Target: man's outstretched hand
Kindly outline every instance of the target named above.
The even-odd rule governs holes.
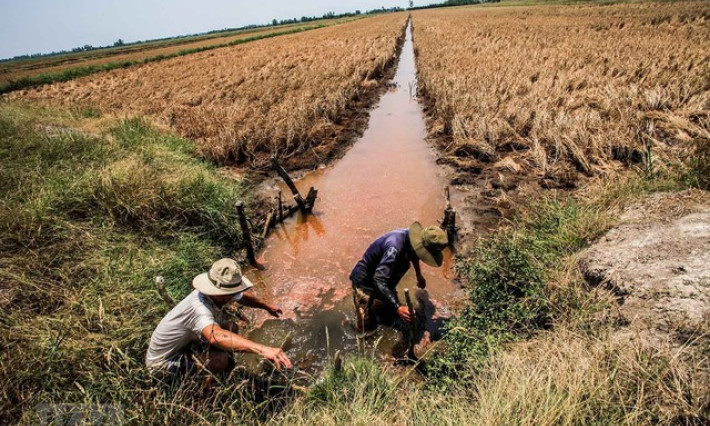
[[[398,314],[401,319],[410,324],[413,320],[413,316],[409,313],[408,307],[404,306],[400,306],[397,311]]]
[[[418,288],[423,289],[425,289],[427,284],[426,280],[423,276],[419,275],[417,278],[417,284]]]
[[[283,367],[288,368],[292,368],[293,366],[291,362],[282,349],[273,347],[266,347],[261,351],[261,355],[266,359],[272,362],[277,370],[279,370]]]
[[[283,311],[279,308],[275,306],[271,306],[265,310],[272,316],[276,318],[280,318],[281,315],[283,315]]]

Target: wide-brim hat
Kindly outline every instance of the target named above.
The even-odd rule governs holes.
[[[448,238],[446,233],[438,227],[428,227],[424,228],[417,220],[409,227],[409,234],[410,242],[418,258],[426,264],[433,267],[438,267],[442,265],[443,261],[443,250],[448,244]]]
[[[214,263],[208,272],[197,275],[192,282],[193,287],[203,294],[210,296],[233,295],[247,290],[253,286],[253,283],[242,274],[239,265],[233,259],[223,258]]]

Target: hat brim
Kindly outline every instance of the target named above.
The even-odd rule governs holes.
[[[418,258],[426,264],[433,267],[440,267],[443,262],[443,253],[439,251],[431,252],[424,247],[422,239],[423,226],[416,220],[409,228],[409,234],[410,242]]]
[[[210,279],[208,273],[202,273],[194,278],[192,282],[193,287],[203,294],[210,296],[214,296],[231,295],[243,292],[253,287],[253,283],[243,275],[242,280],[240,284],[233,288],[217,288]]]

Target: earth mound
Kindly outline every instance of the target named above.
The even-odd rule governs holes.
[[[683,192],[656,194],[626,209],[622,214],[620,224],[610,231],[584,253],[580,261],[581,270],[589,283],[610,289],[619,298],[619,314],[623,326],[617,333],[617,337],[632,339],[641,338],[643,343],[655,346],[665,344],[673,346],[686,343],[689,337],[702,335],[710,320],[710,192],[697,190],[688,190]]]

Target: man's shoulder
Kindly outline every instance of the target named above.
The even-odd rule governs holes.
[[[397,229],[387,233],[383,235],[383,243],[387,249],[392,248],[396,248],[399,252],[405,245],[407,240],[408,234],[408,229]]]
[[[189,294],[180,302],[173,308],[173,311],[179,312],[189,311],[193,311],[198,312],[207,310],[213,312],[215,309],[215,307],[211,300],[205,295],[197,290],[194,290]]]

